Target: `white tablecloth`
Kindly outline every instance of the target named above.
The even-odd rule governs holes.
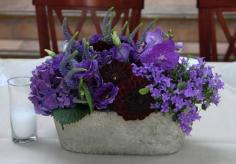
[[[202,118],[200,122],[195,122],[191,136],[186,137],[186,141],[184,146],[181,151],[175,154],[167,156],[116,156],[94,155],[89,155],[67,152],[60,147],[56,131],[51,117],[38,116],[38,135],[39,137],[38,142],[24,145],[14,144],[11,140],[10,122],[9,117],[8,92],[6,83],[6,79],[10,77],[22,75],[27,76],[31,76],[31,71],[37,64],[41,63],[43,59],[38,60],[2,59],[0,62],[0,164],[84,164],[122,164],[126,163],[145,164],[209,164],[236,164],[236,92],[234,91],[226,84],[225,88],[221,93],[222,99],[218,107],[212,106],[205,112],[201,112]],[[208,63],[211,65],[215,66],[215,72],[221,72],[222,68],[229,64],[223,63]]]

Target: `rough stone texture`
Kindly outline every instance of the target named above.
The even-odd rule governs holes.
[[[92,114],[85,117],[77,123],[66,125],[64,125],[64,131],[58,121],[54,121],[56,126],[61,145],[67,150],[76,152],[94,154],[115,154],[150,155],[154,155],[169,154],[177,152],[182,146],[184,142],[184,135],[179,127],[176,123],[172,121],[170,117],[161,115],[160,113],[153,113],[142,121],[139,120],[135,121],[125,121],[122,117],[118,116],[115,112],[93,112]]]

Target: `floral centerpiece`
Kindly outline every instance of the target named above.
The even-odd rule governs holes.
[[[50,50],[46,50],[51,57],[35,69],[32,74],[31,83],[31,93],[29,98],[34,105],[36,113],[47,116],[50,115],[54,117],[60,140],[63,147],[69,150],[87,153],[137,154],[155,154],[172,153],[178,150],[182,146],[184,134],[189,135],[192,129],[193,122],[200,119],[199,110],[206,110],[212,103],[217,105],[219,102],[219,89],[223,88],[223,83],[220,79],[219,75],[213,73],[211,67],[207,66],[202,58],[195,59],[195,63],[190,63],[188,58],[180,57],[180,52],[183,48],[182,44],[173,42],[173,34],[170,32],[165,33],[158,27],[153,29],[155,21],[151,22],[145,29],[138,41],[135,42],[134,37],[139,29],[140,25],[132,32],[125,36],[117,33],[111,26],[112,19],[114,15],[113,11],[109,10],[101,25],[102,29],[102,34],[96,34],[87,39],[77,40],[78,32],[72,36],[69,32],[66,21],[64,21],[63,30],[65,38],[65,44],[63,53],[56,54]],[[122,29],[121,33],[128,27],[127,22]],[[134,139],[137,143],[131,144]],[[114,142],[109,140],[114,138]]]

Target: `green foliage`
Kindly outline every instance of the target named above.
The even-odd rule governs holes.
[[[142,27],[143,23],[141,23],[129,34],[128,39],[129,41],[133,40],[135,36],[138,32],[141,27]]]
[[[166,35],[167,37],[168,38],[173,39],[174,37],[174,33],[172,29],[169,29]]]
[[[148,87],[144,87],[146,88],[142,88],[139,90],[139,94],[143,95],[147,95],[150,91]]]
[[[67,48],[66,46],[66,51],[67,55],[70,55],[71,54],[70,51],[73,45],[77,39],[79,35],[79,34],[77,31],[71,38],[68,43]]]
[[[90,113],[88,105],[80,104],[79,103],[76,107],[67,109],[62,109],[62,108],[54,110],[52,114],[55,120],[59,122],[62,126],[63,128],[63,125],[69,124],[77,122]]]
[[[123,26],[121,30],[120,35],[124,35],[129,25],[128,21],[126,21]]]
[[[181,90],[185,89],[187,85],[187,83],[183,82],[181,82],[177,84],[177,88]]]
[[[109,41],[111,39],[112,27],[112,21],[115,15],[115,12],[113,11],[114,9],[114,7],[111,7],[107,12],[103,20],[101,27],[103,38],[105,41]]]
[[[81,98],[83,99],[84,95],[85,97],[85,98],[90,110],[90,112],[93,112],[94,108],[93,100],[87,85],[84,81],[83,79],[80,80],[79,89]]]
[[[48,54],[48,55],[52,57],[56,56],[56,53],[50,50],[46,49],[43,50]]]
[[[90,111],[91,113],[94,109],[93,100],[89,90],[85,82],[83,85],[83,88],[87,102],[89,106]]]
[[[149,31],[155,26],[158,19],[156,17],[156,19],[152,21],[145,27],[143,32],[141,36],[137,42],[136,44],[139,46],[141,46],[144,41],[148,31]]]
[[[203,93],[204,91],[204,95],[207,101],[210,102],[211,102],[211,99],[214,94],[214,92],[212,88],[208,86],[210,85],[206,84],[203,88],[204,88]]]
[[[82,58],[86,58],[84,57],[89,56],[89,52],[90,46],[88,41],[84,38],[82,40],[83,48],[83,50],[82,53],[83,51]]]
[[[119,45],[120,47],[121,41],[116,31],[113,31],[112,36],[112,40],[114,45],[118,47]]]
[[[64,18],[62,27],[64,36],[65,41],[66,40],[70,40],[72,36],[69,30],[68,23],[67,22],[67,18]]]

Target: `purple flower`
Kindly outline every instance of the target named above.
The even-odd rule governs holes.
[[[120,46],[115,48],[116,50],[116,51],[113,55],[113,59],[115,59],[120,62],[128,62],[130,53],[133,48],[129,45],[131,44],[124,43],[123,42]]]
[[[102,80],[101,76],[98,74],[95,75],[91,78],[86,81],[89,88],[91,94],[95,94],[93,93],[95,92],[97,88],[99,88],[102,84],[103,83]]]
[[[80,62],[74,61],[73,64],[73,68],[69,71],[65,77],[65,80],[67,84],[70,88],[74,89],[78,88],[79,83],[80,79],[82,79],[86,81],[88,81],[98,75],[98,64],[96,60],[83,60]]]
[[[219,75],[213,75],[212,68],[205,65],[206,64],[202,59],[198,59],[199,62],[189,67],[188,66],[187,60],[183,59],[176,65],[175,69],[168,70],[153,63],[145,63],[139,67],[133,63],[132,65],[133,73],[137,76],[145,77],[151,83],[148,85],[151,95],[157,102],[150,104],[151,109],[164,113],[168,113],[177,117],[176,119],[179,123],[181,128],[185,134],[189,134],[192,128],[193,121],[200,119],[199,112],[197,108],[196,104],[201,104],[204,111],[212,103],[217,105],[219,102],[219,89],[223,88],[223,83],[220,79]]]
[[[179,60],[179,55],[176,51],[175,47],[175,43],[171,40],[167,40],[159,44],[155,44],[153,47],[149,48],[148,48],[140,55],[140,59],[142,63],[150,64],[153,63],[157,66],[158,66],[164,69],[170,69],[174,68],[177,64]]]
[[[192,122],[197,121],[195,120],[200,120],[201,117],[199,115],[199,113],[198,113],[196,108],[194,107],[192,108],[186,113],[183,112],[178,115],[178,118],[180,122],[180,126],[185,134],[189,135],[192,129]]]
[[[100,40],[102,39],[102,35],[98,34],[94,34],[96,35],[92,35],[92,36],[89,40],[89,42],[91,45],[96,43]]]
[[[95,105],[97,109],[104,109],[110,104],[112,104],[115,99],[115,98],[118,93],[118,89],[119,91],[118,87],[115,86],[111,83],[104,83],[103,85],[96,90],[93,97]]]
[[[147,32],[145,39],[146,44],[149,46],[153,46],[153,45],[162,43],[164,41],[164,37],[165,35],[159,27],[158,27],[153,31],[151,31]]]
[[[82,61],[78,63],[79,62],[74,62],[74,68],[79,70],[81,70],[76,73],[75,73],[74,77],[79,79],[81,78],[85,79],[89,79],[95,75],[96,73],[97,75],[98,65],[98,64],[96,60],[84,60]]]
[[[63,78],[59,71],[60,63],[63,57],[63,53],[55,57],[48,60],[36,68],[32,73],[33,75],[31,79],[31,86],[30,84],[31,92],[29,98],[34,105],[36,113],[38,113],[44,115],[49,115],[51,114],[53,110],[60,108],[72,107],[73,105],[73,97],[70,93],[70,92],[69,88],[65,85]]]

